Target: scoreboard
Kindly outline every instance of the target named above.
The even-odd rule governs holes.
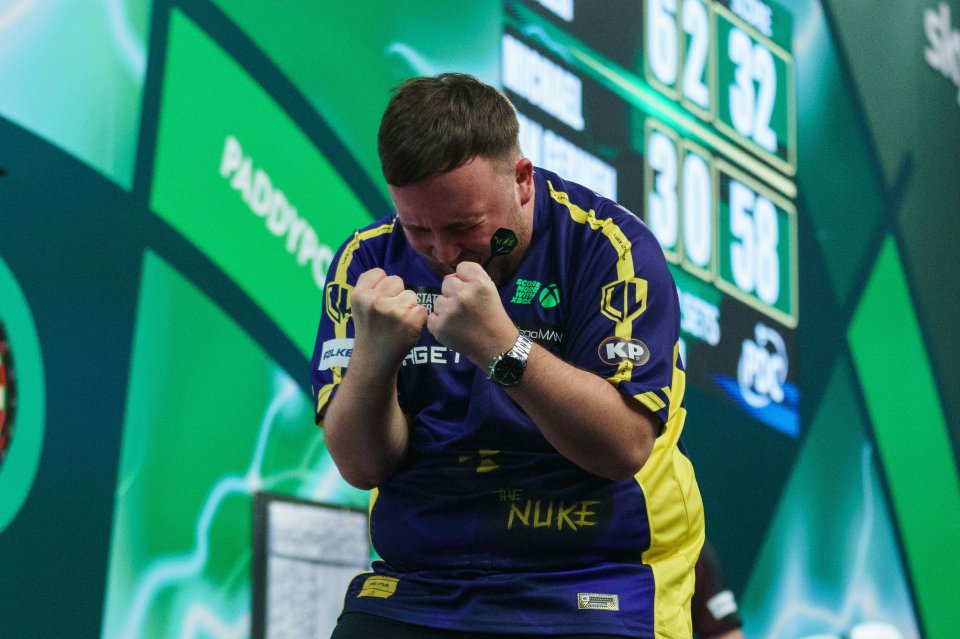
[[[793,437],[799,434],[799,391],[796,384],[795,339],[799,321],[796,186],[796,97],[791,14],[763,0],[660,0],[597,2],[566,0],[505,0],[502,45],[502,84],[520,112],[522,149],[535,163],[614,198],[641,217],[658,239],[679,288],[683,356],[690,381],[732,400],[752,418]]]
[[[216,0],[32,3],[0,2],[0,149],[0,234],[0,595],[3,636],[100,636],[104,639],[258,635],[277,603],[296,632],[335,618],[343,595],[339,580],[371,559],[360,546],[325,566],[316,544],[299,543],[296,554],[260,542],[316,539],[325,504],[365,511],[370,495],[344,483],[314,422],[307,371],[329,263],[342,239],[391,210],[374,139],[391,87],[412,76],[463,71],[504,89],[520,111],[522,149],[535,163],[617,199],[652,229],[678,286],[688,415],[683,437],[700,485],[710,540],[720,556],[748,636],[894,637],[954,636],[958,582],[944,578],[944,567],[959,565],[960,494],[957,470],[960,367],[955,278],[945,277],[960,200],[960,125],[957,102],[960,0],[884,3],[884,11],[862,11],[863,3],[804,0],[525,0],[370,2]],[[51,598],[65,602],[40,617],[29,613]],[[903,411],[911,415],[912,446],[903,446]],[[77,361],[94,384],[76,385]]]

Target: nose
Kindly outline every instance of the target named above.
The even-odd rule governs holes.
[[[431,250],[431,254],[435,260],[444,265],[455,269],[461,252],[461,247],[455,242],[437,237],[434,240]]]

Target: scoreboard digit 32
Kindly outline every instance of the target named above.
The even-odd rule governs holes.
[[[642,2],[576,3],[571,0],[505,0],[505,25],[502,50],[503,86],[520,111],[523,149],[533,161],[615,198],[642,217],[659,241],[676,280],[680,294],[682,343],[689,381],[729,399],[752,418],[792,437],[799,435],[799,392],[796,381],[795,338],[799,322],[798,239],[796,199],[796,91],[790,14],[771,3],[754,0],[646,0]]]

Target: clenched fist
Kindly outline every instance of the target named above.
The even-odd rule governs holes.
[[[480,264],[473,262],[461,262],[454,273],[446,276],[441,287],[441,295],[434,300],[434,312],[427,317],[427,329],[442,344],[464,355],[479,367],[485,369],[493,358],[511,347],[517,338],[518,330],[505,311],[495,284]]]
[[[362,350],[365,357],[391,367],[399,366],[405,356],[417,344],[427,319],[427,310],[418,303],[416,292],[406,289],[403,280],[398,276],[388,276],[381,268],[374,268],[360,275],[352,293],[351,303],[356,343],[355,350]]]

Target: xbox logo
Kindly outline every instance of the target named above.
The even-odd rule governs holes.
[[[556,307],[560,302],[560,292],[557,284],[549,284],[542,288],[538,296],[538,301],[541,307],[545,309]]]

